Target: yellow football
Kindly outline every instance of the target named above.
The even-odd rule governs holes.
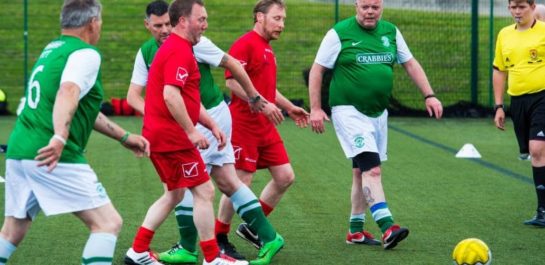
[[[491,264],[492,256],[491,252],[488,246],[482,240],[475,238],[469,238],[461,241],[457,244],[453,251],[452,256],[453,261],[455,265],[487,265]]]

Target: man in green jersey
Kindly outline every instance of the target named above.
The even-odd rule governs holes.
[[[111,264],[118,234],[122,224],[121,217],[112,204],[105,190],[83,155],[90,135],[93,129],[121,142],[123,146],[131,150],[138,156],[149,155],[149,142],[141,136],[131,134],[112,122],[99,111],[103,96],[100,72],[101,56],[94,46],[99,40],[101,29],[101,6],[98,0],[66,0],[62,8],[61,17],[61,36],[51,42],[45,47],[33,68],[26,92],[26,101],[9,139],[9,147],[6,163],[5,219],[0,235],[0,264],[6,263],[18,244],[22,241],[36,216],[40,210],[49,215],[72,213],[84,222],[91,232],[83,251],[81,264]]]
[[[393,85],[393,65],[397,62],[401,64],[424,96],[425,105],[430,116],[434,115],[438,120],[442,115],[442,105],[435,95],[421,66],[412,55],[397,27],[391,23],[381,19],[383,8],[383,0],[355,0],[356,16],[349,18],[338,23],[328,32],[322,41],[309,75],[309,86],[311,113],[311,125],[314,132],[321,133],[325,131],[324,120],[329,120],[321,105],[320,93],[323,74],[327,69],[332,69],[333,73],[329,91],[333,122],[337,136],[347,158],[353,161],[353,180],[351,196],[352,205],[349,230],[345,240],[349,244],[381,245],[371,234],[364,230],[365,212],[369,208],[373,218],[383,233],[382,244],[385,249],[391,249],[408,235],[409,230],[395,224],[387,204],[382,185],[381,162],[386,160],[387,126],[387,108]]]
[[[152,38],[142,44],[136,56],[134,65],[132,78],[127,95],[127,102],[138,112],[143,115],[144,113],[144,100],[141,95],[144,91],[147,80],[147,75],[155,54],[160,46],[166,39],[169,35],[172,28],[168,13],[168,3],[162,0],[157,0],[147,4],[144,22],[145,26],[151,34]]]
[[[519,148],[520,153],[529,153],[537,198],[536,215],[523,224],[539,227],[545,227],[545,81],[543,77],[545,73],[545,23],[535,18],[536,5],[534,0],[508,0],[508,7],[515,23],[503,28],[498,34],[493,65],[493,83],[495,103],[495,124],[498,129],[505,130],[504,94],[507,83],[507,93],[511,98],[510,113]]]

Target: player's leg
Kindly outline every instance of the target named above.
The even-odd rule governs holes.
[[[158,257],[160,261],[172,264],[194,264],[197,262],[198,254],[196,247],[197,238],[198,234],[193,219],[193,196],[190,190],[186,188],[182,201],[176,206],[174,210],[180,236],[180,240],[169,250],[159,253]]]
[[[117,238],[122,225],[122,218],[111,203],[94,209],[86,210],[74,213],[77,217],[83,221],[90,231],[90,235],[87,241],[83,251],[81,264],[105,265],[112,264]]]
[[[214,231],[214,211],[213,207],[214,193],[214,187],[211,181],[207,181],[207,182],[191,188],[194,198],[194,221],[199,232],[200,244],[205,260],[204,265],[211,264],[231,264],[239,265],[249,264],[245,261],[234,260],[230,257],[220,254],[220,250],[217,243]]]
[[[250,187],[253,176],[257,168],[257,162],[259,155],[257,146],[240,144],[233,142],[233,150],[235,162],[236,176],[248,187]],[[219,246],[226,253],[231,253],[234,257],[237,253],[233,245],[229,242],[228,235],[230,231],[232,219],[235,213],[232,202],[230,200],[227,195],[222,195],[218,211],[218,216],[215,225],[215,231]]]
[[[231,226],[231,222],[235,212],[233,204],[227,195],[222,194],[218,210],[218,216],[215,223],[215,231],[219,247],[220,247],[223,252],[229,255],[238,259],[242,259],[244,258],[241,254],[236,251],[236,249],[232,243],[230,243],[228,236]],[[236,175],[239,180],[248,187],[251,183],[253,176],[253,172],[242,170],[236,170]]]
[[[367,209],[367,205],[364,200],[363,192],[362,179],[361,171],[357,168],[353,168],[351,196],[351,213],[349,223],[349,231],[346,237],[346,243],[351,244],[381,245],[380,241],[376,240],[373,235],[368,232],[364,230],[365,217],[365,213]]]
[[[6,180],[5,185],[5,193],[4,222],[0,232],[0,264],[5,264],[23,239],[30,228],[33,219],[38,213],[40,209],[37,201],[30,187],[29,179],[25,175],[25,171],[23,167],[22,161],[18,160],[7,159],[5,175]]]
[[[525,224],[532,225],[539,227],[545,227],[545,141],[539,140],[530,140],[530,148],[532,164],[533,178],[536,190],[537,200],[537,206],[536,215],[532,219],[525,221]]]
[[[32,221],[28,218],[24,219],[18,219],[11,216],[6,216],[0,233],[0,264],[5,265],[17,247],[24,238],[31,225]]]
[[[179,188],[177,189],[169,190],[166,183],[164,186],[164,192],[149,208],[142,224],[138,229],[131,247],[127,252],[125,258],[125,263],[132,265],[144,264],[149,265],[162,264],[157,262],[157,258],[154,253],[150,250],[150,245],[156,230],[166,219],[170,213],[181,200],[186,189]]]
[[[256,240],[250,242],[260,249],[262,243],[267,243],[274,240],[276,237],[276,232],[267,219],[255,194],[238,178],[233,164],[225,164],[221,167],[214,167],[212,172],[215,179],[217,180],[218,186],[230,199],[234,207],[234,211],[245,221],[249,229],[256,232],[257,236],[251,238]],[[223,184],[220,185],[220,182],[228,182]]]
[[[531,110],[532,115],[530,115],[531,125],[528,136],[530,134],[529,146],[531,157],[534,184],[535,184],[537,199],[537,206],[536,215],[534,218],[527,221],[524,223],[540,227],[545,227],[545,93],[541,92],[526,99],[532,101],[531,104],[526,104],[533,107]]]

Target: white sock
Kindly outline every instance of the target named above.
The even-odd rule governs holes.
[[[16,246],[14,245],[10,242],[6,240],[2,237],[0,237],[0,265],[5,265],[7,262],[9,258],[16,249]]]
[[[107,233],[91,233],[83,251],[82,262],[81,264],[86,265],[110,265],[113,261],[113,257],[117,239],[115,235]]]

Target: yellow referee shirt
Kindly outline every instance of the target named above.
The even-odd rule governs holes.
[[[508,73],[508,86],[507,93],[512,96],[516,96],[536,93],[545,89],[545,22],[537,21],[529,30],[521,31],[516,31],[516,24],[511,25],[503,28],[498,35],[496,45],[495,56],[493,64],[497,69]]]

